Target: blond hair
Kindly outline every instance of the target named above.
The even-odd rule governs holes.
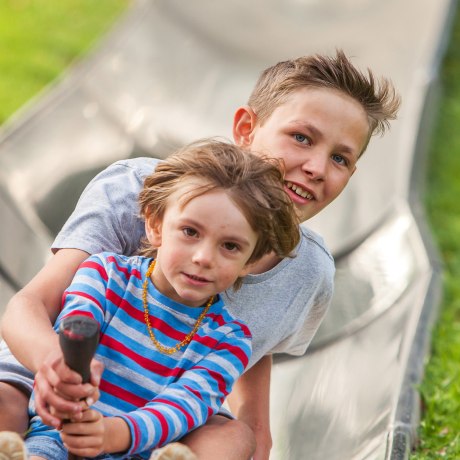
[[[318,54],[280,62],[268,68],[261,74],[249,99],[248,104],[258,117],[258,121],[261,125],[273,112],[277,107],[284,103],[293,92],[306,87],[325,88],[339,91],[349,96],[359,102],[367,114],[369,126],[369,133],[366,146],[373,134],[384,134],[389,127],[389,121],[395,119],[400,105],[400,98],[390,80],[383,78],[377,79],[369,68],[365,73],[356,68],[347,57],[342,50],[337,50],[335,58]]]
[[[227,142],[212,139],[198,141],[186,146],[159,163],[154,172],[145,179],[143,189],[140,193],[139,198],[141,215],[146,219],[161,220],[169,203],[168,198],[182,186],[183,180],[190,177],[201,179],[201,184],[191,191],[183,201],[183,206],[194,198],[211,190],[220,189],[225,191],[239,208],[258,237],[256,247],[247,263],[253,263],[265,255],[273,251],[280,257],[290,256],[300,240],[299,223],[292,202],[284,190],[282,166],[279,160],[260,157]],[[154,256],[156,251],[144,240],[141,253],[148,256]]]

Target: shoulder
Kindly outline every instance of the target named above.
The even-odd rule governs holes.
[[[295,265],[300,265],[310,270],[312,267],[316,267],[314,272],[318,273],[327,273],[331,276],[333,276],[335,272],[335,264],[334,259],[321,236],[305,226],[303,224],[300,228],[301,234],[301,240],[296,250],[295,257],[294,256]]]
[[[141,183],[147,176],[152,173],[161,160],[150,157],[138,157],[124,160],[120,160],[110,165],[105,169],[96,177],[100,179],[116,176],[131,176],[135,178]]]
[[[231,337],[238,339],[252,339],[252,334],[247,324],[233,315],[225,303],[221,295],[219,295],[219,299],[213,306],[211,310],[208,314],[208,316],[212,321],[212,328],[219,331],[228,338]]]
[[[298,248],[297,255],[301,255],[315,253],[320,257],[331,262],[333,265],[334,260],[332,255],[326,245],[323,238],[317,233],[310,229],[304,225],[300,225],[301,237],[301,243]]]
[[[128,256],[108,251],[90,255],[82,264],[82,266],[98,266],[108,273],[113,272],[120,272],[124,273],[137,272],[141,272],[142,265],[145,264],[148,259],[142,256]]]

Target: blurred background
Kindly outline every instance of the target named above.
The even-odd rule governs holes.
[[[278,459],[313,459],[407,458],[417,436],[420,388],[424,403],[419,444],[413,458],[459,458],[458,423],[460,349],[457,274],[460,268],[457,235],[459,208],[457,197],[460,140],[456,128],[460,116],[459,51],[460,19],[453,1],[306,0],[244,2],[97,0],[0,0],[0,238],[0,310],[12,294],[32,277],[48,257],[51,240],[73,208],[84,186],[99,171],[117,159],[138,156],[164,157],[181,144],[206,135],[230,136],[234,109],[245,102],[260,71],[279,60],[312,53],[332,53],[341,46],[358,66],[391,77],[404,97],[399,119],[386,137],[373,139],[348,190],[326,211],[307,224],[323,235],[337,262],[336,293],[331,310],[305,358],[278,357],[273,375],[272,404],[274,441],[273,458]],[[441,290],[439,258],[424,223],[425,211],[444,261],[444,301],[439,322],[434,331],[433,351],[423,383],[419,386]]]

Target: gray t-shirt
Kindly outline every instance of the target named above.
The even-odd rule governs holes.
[[[301,225],[302,236],[294,258],[286,258],[272,269],[262,274],[245,276],[241,289],[235,292],[230,291],[224,297],[231,313],[245,322],[249,327],[253,336],[253,353],[248,369],[265,355],[275,353],[304,354],[318,328],[330,303],[333,291],[334,265],[333,258],[318,235]],[[79,200],[75,210],[56,238],[52,246],[53,251],[64,248],[76,248],[92,254],[107,251],[128,255],[136,253],[140,240],[144,235],[144,222],[139,216],[138,195],[143,185],[144,178],[153,171],[159,160],[151,158],[137,158],[116,162],[94,178],[86,188]]]

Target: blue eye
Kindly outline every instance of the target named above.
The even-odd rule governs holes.
[[[296,141],[303,144],[309,145],[311,144],[311,140],[306,136],[298,133],[293,135]]]
[[[345,165],[347,164],[347,160],[341,155],[337,154],[333,154],[332,157],[333,161],[337,162],[336,163]]]

